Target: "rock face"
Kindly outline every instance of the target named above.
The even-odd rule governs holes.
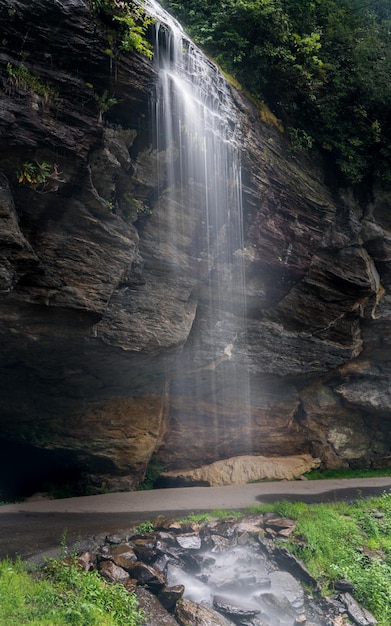
[[[374,186],[365,197],[325,182],[320,164],[291,158],[284,137],[274,128],[260,122],[258,112],[239,93],[233,93],[242,130],[242,165],[245,245],[235,253],[246,269],[247,330],[238,334],[228,320],[224,333],[214,327],[205,293],[215,288],[213,273],[200,260],[204,209],[195,189],[178,190],[175,241],[169,227],[164,172],[175,157],[175,147],[159,153],[152,144],[149,100],[156,80],[156,68],[145,56],[118,53],[107,24],[88,1],[0,0],[1,48],[0,141],[0,335],[0,416],[4,466],[16,459],[13,489],[29,492],[50,476],[84,472],[97,489],[133,489],[143,478],[148,461],[154,453],[168,469],[193,468],[225,458],[246,454],[270,456],[311,454],[328,467],[390,465],[391,369],[391,190]],[[211,336],[221,357],[211,361]],[[246,402],[236,390],[246,387]],[[40,182],[40,166],[46,173]]]

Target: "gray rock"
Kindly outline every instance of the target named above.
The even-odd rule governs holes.
[[[177,603],[182,597],[186,588],[182,585],[177,585],[172,587],[165,587],[159,592],[158,597],[159,602],[163,605],[164,608],[172,612]]]
[[[233,622],[229,620],[211,608],[206,606],[195,603],[183,597],[177,604],[176,613],[176,618],[181,625],[182,626],[233,626]]]
[[[121,567],[109,560],[105,560],[100,563],[99,568],[99,573],[106,579],[113,583],[120,582],[124,584],[128,582],[130,578],[129,574]]]
[[[345,604],[347,612],[350,618],[359,626],[375,626],[379,623],[377,621],[371,613],[357,602],[349,593],[345,593],[340,595],[340,600]]]
[[[201,539],[198,533],[193,533],[191,534],[181,535],[177,535],[176,539],[178,544],[183,548],[187,550],[199,550],[201,547]]]
[[[239,619],[251,619],[260,613],[260,608],[254,604],[250,605],[250,603],[242,602],[238,599],[234,599],[223,596],[217,595],[213,597],[213,606],[220,612],[230,617],[234,620]]]
[[[145,623],[149,626],[178,626],[178,623],[174,617],[168,613],[168,612],[154,595],[147,589],[140,587],[138,587],[135,591],[140,608],[144,611]]]

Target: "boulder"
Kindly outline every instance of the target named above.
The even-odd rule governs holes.
[[[345,604],[347,612],[349,616],[357,626],[376,626],[378,623],[374,616],[366,609],[362,606],[348,593],[340,594],[340,600]]]
[[[211,486],[219,486],[235,484],[245,484],[249,482],[265,479],[272,480],[292,480],[320,466],[320,460],[314,458],[307,454],[288,457],[274,457],[252,456],[248,455],[217,461],[209,465],[189,470],[171,471],[162,473],[160,478],[171,484],[192,484],[205,484]]]
[[[211,608],[204,605],[198,604],[186,598],[182,598],[177,604],[176,609],[176,618],[181,626],[233,626],[234,622],[226,618]]]

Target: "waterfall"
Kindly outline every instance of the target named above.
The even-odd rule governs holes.
[[[199,227],[192,243],[194,272],[199,279],[195,289],[198,305],[192,331],[175,369],[171,374],[171,416],[187,414],[195,436],[192,445],[197,446],[197,424],[208,429],[210,436],[210,454],[204,448],[199,451],[199,462],[230,456],[234,453],[250,453],[250,441],[239,442],[232,448],[232,442],[224,441],[224,421],[232,411],[238,421],[238,432],[245,429],[250,404],[248,380],[236,354],[236,345],[244,344],[246,303],[245,294],[241,169],[239,140],[241,131],[228,83],[216,67],[186,35],[179,24],[154,0],[145,0],[143,6],[155,19],[155,48],[154,61],[158,69],[158,83],[152,101],[154,126],[152,140],[158,154],[166,155],[166,159],[157,159],[158,177],[162,192],[158,202],[163,205],[165,228],[169,230],[168,244],[170,261],[179,274],[184,261],[183,246],[189,245],[182,227],[181,210],[190,211],[199,222]]]

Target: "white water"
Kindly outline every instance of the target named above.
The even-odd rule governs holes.
[[[243,337],[246,304],[243,259],[243,226],[240,152],[239,145],[240,129],[228,84],[219,71],[184,33],[180,25],[154,0],[145,0],[143,7],[156,19],[154,61],[159,71],[159,80],[153,100],[155,127],[153,131],[153,141],[158,153],[171,155],[163,164],[158,160],[160,189],[164,190],[160,198],[170,234],[170,257],[174,267],[186,262],[183,252],[183,226],[179,207],[183,207],[201,222],[194,245],[194,265],[198,264],[202,287],[196,295],[200,304],[190,340],[193,349],[185,351],[176,371],[172,372],[172,393],[179,396],[184,392],[183,373],[188,372],[186,393],[193,405],[193,412],[205,419],[205,397],[207,397],[210,434],[217,446],[224,428],[223,407],[235,404],[243,408],[238,416],[238,427],[245,427],[250,405],[248,379],[242,374],[237,377],[236,344],[238,337]],[[249,441],[242,453],[249,453],[251,445]]]

